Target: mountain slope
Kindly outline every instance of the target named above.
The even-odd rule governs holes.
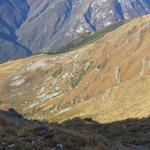
[[[56,121],[60,121],[80,116],[81,117],[89,117],[101,122],[109,122],[131,118],[140,118],[149,116],[149,100],[148,100],[150,88],[149,76],[150,72],[149,65],[150,54],[149,56],[150,36],[150,15],[147,15],[129,22],[115,30],[107,34],[102,38],[96,40],[95,42],[88,44],[81,48],[68,53],[53,55],[38,55],[16,61],[5,63],[0,65],[0,92],[1,108],[6,109],[10,107],[13,107],[30,117],[39,118]]]
[[[27,15],[29,10],[29,6],[26,0],[18,0],[20,1],[14,0],[1,0],[0,3],[0,15],[1,13],[0,17],[10,28],[15,29],[19,28],[20,26],[24,21],[27,17]]]
[[[31,56],[32,52],[28,49],[24,47],[15,41],[8,40],[4,38],[0,38],[0,63],[10,60],[24,57]]]
[[[48,51],[52,52],[58,49],[79,36],[80,34],[88,32],[93,32],[103,27],[120,20],[127,19],[131,19],[131,18],[146,14],[150,12],[150,0],[110,0],[106,1],[92,0],[56,0],[54,1],[50,0],[40,1],[36,1],[28,0],[29,6],[30,4],[30,9],[28,17],[24,24],[18,29],[17,34],[19,42],[21,43],[30,49],[35,53],[39,52]]]
[[[27,1],[23,0],[1,0],[0,3],[0,63],[5,61],[22,57],[29,56],[31,55],[31,51],[23,46],[17,42],[17,37],[15,33],[16,29],[20,27],[22,23],[26,20],[29,9],[29,5],[28,5]]]

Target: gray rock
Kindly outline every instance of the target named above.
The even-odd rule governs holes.
[[[129,144],[128,145],[129,147],[134,150],[148,150],[150,149],[146,146],[140,146]]]
[[[0,131],[3,131],[4,129],[4,128],[1,124],[0,126]]]
[[[34,143],[32,141],[32,143],[37,145],[41,145],[43,141],[43,138],[39,136],[35,138]]]
[[[62,144],[57,144],[55,148],[51,149],[54,150],[63,150],[64,149]]]
[[[46,127],[42,128],[37,131],[37,135],[43,139],[45,139],[50,138],[54,136],[54,129],[51,127]]]
[[[15,150],[15,144],[10,144],[12,145],[8,145],[5,150]]]
[[[2,149],[6,149],[7,145],[8,144],[3,142],[1,145],[1,149],[4,150]]]
[[[12,116],[12,117],[23,118],[21,114],[18,113],[15,109],[11,108],[8,109],[8,114]]]

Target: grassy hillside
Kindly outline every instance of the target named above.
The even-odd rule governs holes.
[[[150,77],[150,66],[149,68],[150,56],[149,50],[150,44],[149,40],[150,38],[150,15],[139,18],[137,18],[121,26],[112,32],[110,32],[103,37],[98,39],[94,42],[68,53],[53,55],[36,55],[28,58],[10,62],[0,65],[0,95],[1,103],[0,108],[5,109],[13,107],[27,116],[39,119],[46,119],[50,121],[62,121],[70,118],[79,117],[83,118],[88,117],[92,118],[100,122],[104,122],[106,123],[131,118],[140,118],[150,116],[149,109],[150,101],[148,100],[150,88],[149,75]]]

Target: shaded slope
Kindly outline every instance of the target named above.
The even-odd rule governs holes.
[[[0,3],[0,63],[3,62],[13,59],[15,59],[31,55],[31,51],[18,43],[17,40],[16,34],[15,33],[16,29],[18,29],[25,20],[26,20],[29,9],[29,6],[26,0],[1,0]]]
[[[29,9],[29,6],[26,0],[1,0],[0,3],[0,15],[1,13],[0,17],[5,23],[6,24],[10,27],[8,28],[14,29],[14,30],[20,27],[20,26],[24,21],[25,20],[26,20]]]
[[[72,9],[72,5],[70,0],[64,1],[65,0],[57,1],[59,0],[53,1],[46,0],[46,1],[39,2],[39,4],[36,3],[38,2],[34,2],[30,3],[31,7],[30,13],[29,11],[29,16],[25,23],[23,25],[17,32],[17,34],[19,38],[18,40],[27,47],[29,47],[35,53],[40,52],[38,51],[42,52],[42,48],[43,49],[50,45],[49,44],[52,39],[56,34],[58,32],[63,28],[64,24],[68,21],[71,14]],[[46,19],[46,23],[45,21]]]
[[[0,111],[0,148],[3,149],[13,148],[14,149],[22,149],[22,150],[26,149],[31,150],[31,149],[52,150],[64,150],[62,149],[68,150],[72,149],[73,150],[120,150],[118,149],[125,150],[148,150],[150,147],[149,134],[150,130],[149,128],[150,118],[136,119],[132,119],[124,120],[119,122],[115,122],[108,124],[101,124],[89,118],[83,119],[77,118],[71,119],[73,120],[68,120],[60,124],[56,123],[52,124],[36,120],[26,120],[23,116],[12,109],[9,109],[9,111]]]
[[[10,60],[17,59],[17,58],[21,58],[29,56],[31,56],[32,52],[28,49],[24,47],[18,43],[14,41],[8,40],[4,38],[0,38],[0,63]]]
[[[106,150],[108,149],[102,138],[102,136],[97,134],[97,136],[89,136],[88,133],[84,134],[66,129],[62,127],[58,124],[51,124],[51,125],[46,122],[42,122],[35,120],[29,120],[25,119],[19,114],[15,111],[11,109],[8,112],[0,111],[0,120],[1,126],[0,131],[0,148],[5,149],[6,149],[10,147],[14,149],[20,149],[24,150],[28,149],[29,150],[33,149],[50,150],[64,150],[62,149],[68,150],[72,149],[73,150],[89,149],[98,150]]]

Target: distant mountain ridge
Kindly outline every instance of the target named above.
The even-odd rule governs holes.
[[[26,48],[27,55],[31,55],[31,53],[35,53],[52,52],[56,51],[73,40],[80,36],[81,34],[89,32],[94,32],[103,27],[111,24],[118,21],[135,17],[143,15],[150,13],[150,0],[100,0],[102,1],[96,0],[41,0],[36,1],[34,0],[0,0],[0,38],[7,37],[9,37],[9,42],[16,41],[22,45]],[[15,49],[10,47],[9,50],[5,51],[6,57],[9,51],[15,51]],[[18,56],[20,57],[26,55],[21,49],[20,54],[23,53],[23,55]],[[4,50],[5,48],[1,46],[0,51]],[[1,55],[2,56],[5,61],[5,57]],[[7,60],[13,58],[9,57]]]
[[[19,42],[31,49],[34,53],[46,51],[54,51],[58,49],[79,36],[81,34],[87,32],[93,32],[100,28],[111,24],[111,23],[125,19],[130,19],[134,17],[146,14],[150,12],[150,0],[106,0],[100,0],[102,1],[96,0],[54,0],[56,1],[50,0],[38,1],[28,0],[30,5],[30,9],[29,14],[27,19],[20,29],[16,32],[19,38]]]

